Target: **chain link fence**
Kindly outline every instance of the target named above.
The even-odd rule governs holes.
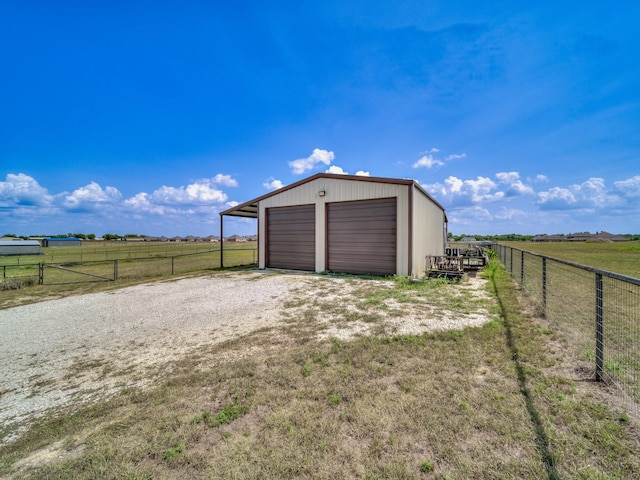
[[[498,253],[499,260],[544,315],[552,322],[563,339],[568,343],[571,353],[579,360],[587,360],[592,364],[596,380],[603,381],[614,386],[629,410],[636,418],[640,418],[640,280],[503,245],[498,244],[493,247]]]

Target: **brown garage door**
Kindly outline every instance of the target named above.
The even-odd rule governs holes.
[[[391,275],[396,273],[396,254],[397,246],[396,223],[396,198],[388,198],[362,201],[329,203],[327,209],[328,246],[327,253],[328,271],[358,274]]]
[[[315,267],[315,205],[310,205],[270,208],[266,210],[267,227],[267,267],[314,271]]]

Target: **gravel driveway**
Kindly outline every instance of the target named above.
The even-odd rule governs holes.
[[[350,294],[363,280],[349,280],[308,275],[277,275],[265,273],[233,273],[146,284],[105,292],[71,297],[0,310],[0,422],[0,445],[10,441],[36,419],[51,413],[71,413],[74,406],[104,398],[128,386],[142,386],[156,378],[163,366],[202,345],[209,345],[239,336],[264,327],[276,326],[283,320],[285,309],[290,322],[293,307],[282,308],[292,298],[313,296],[316,306],[319,301],[348,303]],[[423,310],[389,320],[397,323],[392,331],[400,333],[417,333],[428,330],[454,328],[487,322],[487,316],[481,313],[455,317],[439,315],[437,322],[425,323]],[[349,332],[328,323],[324,329],[325,335],[349,337]],[[353,324],[351,332],[361,334],[369,326]],[[327,290],[334,292],[330,295],[322,293]]]
[[[221,275],[139,285],[107,292],[77,296],[18,307],[0,311],[0,425],[20,424],[50,409],[102,397],[127,385],[145,383],[144,379],[131,381],[140,370],[178,358],[191,349],[203,344],[219,342],[277,322],[281,303],[291,289],[299,288],[304,280],[299,276],[253,274],[249,275]],[[11,439],[2,437],[0,444]],[[126,375],[111,374],[126,371]],[[80,371],[80,375],[68,375]]]

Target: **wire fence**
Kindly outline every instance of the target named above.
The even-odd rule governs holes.
[[[640,280],[499,244],[494,247],[502,264],[544,314],[554,325],[577,359],[589,361],[593,366],[596,379],[615,386],[617,391],[631,414],[640,419]]]
[[[141,257],[129,257],[100,260],[81,261],[77,260],[59,262],[43,261],[36,263],[28,263],[24,261],[0,266],[2,281],[8,287],[26,285],[60,285],[65,284],[110,281],[121,279],[141,279],[200,272],[220,268],[220,248],[198,252],[164,256],[160,255]],[[226,267],[255,264],[257,260],[257,249],[233,248],[225,247],[224,252],[224,263]]]

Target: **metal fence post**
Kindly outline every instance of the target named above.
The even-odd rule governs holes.
[[[508,247],[510,248],[510,272],[513,277],[513,249],[512,247]]]
[[[596,381],[603,381],[603,359],[604,355],[603,336],[603,285],[602,274],[596,272],[595,276],[596,282]]]
[[[520,281],[521,287],[524,283],[524,251],[521,251],[521,264]]]
[[[39,273],[38,277],[39,285],[43,285],[44,283],[44,263],[39,263]]]
[[[171,259],[171,275],[174,275],[174,258],[176,258],[172,256]]]
[[[3,279],[6,279],[6,266],[7,265],[3,266]]]
[[[546,270],[546,257],[542,257],[542,298],[543,306],[545,310],[545,314],[546,312],[547,299]]]
[[[113,272],[114,281],[118,279],[118,259],[115,259],[114,262],[114,274]]]

